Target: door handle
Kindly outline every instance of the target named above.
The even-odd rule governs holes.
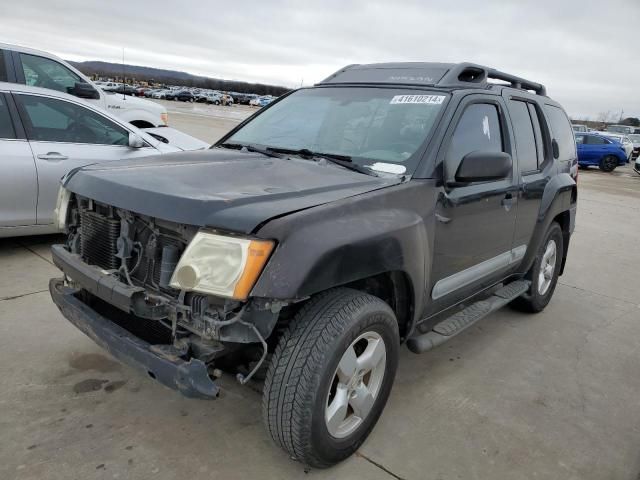
[[[451,222],[451,218],[443,216],[437,213],[435,215],[436,220],[441,223],[446,224],[450,223]]]
[[[59,153],[60,152],[49,152],[45,154],[39,154],[37,157],[38,159],[52,161],[57,161],[64,160],[68,159],[68,157]]]
[[[507,211],[512,207],[515,201],[514,197],[513,197],[512,193],[507,193],[503,199],[502,198],[501,204]]]

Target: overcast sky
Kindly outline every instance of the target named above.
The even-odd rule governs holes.
[[[0,10],[0,42],[19,44],[50,51],[70,60],[100,60],[120,62],[124,45],[126,63],[179,70],[220,78],[273,83],[293,87],[314,84],[346,64],[391,61],[470,61],[484,64],[546,84],[550,96],[561,102],[572,116],[593,118],[606,111],[619,113],[623,108],[625,116],[640,116],[640,0],[533,0],[460,0],[445,2],[390,0],[341,1],[252,0],[231,2],[175,0],[23,0],[11,3],[1,0],[4,5]]]

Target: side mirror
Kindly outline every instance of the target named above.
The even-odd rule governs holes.
[[[552,150],[554,160],[559,158],[559,147],[557,141],[554,139],[552,139]]]
[[[91,85],[87,83],[80,82],[76,82],[74,86],[69,93],[80,98],[87,99],[99,99],[100,95],[98,91]]]
[[[512,159],[509,153],[499,152],[476,151],[468,154],[463,158],[459,166],[455,175],[455,182],[466,183],[504,179],[512,172]]]
[[[145,143],[143,139],[138,135],[134,133],[129,133],[129,139],[128,146],[131,148],[140,148],[144,147]]]

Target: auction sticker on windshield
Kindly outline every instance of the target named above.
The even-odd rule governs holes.
[[[438,105],[444,103],[445,95],[396,95],[391,99],[390,104],[429,104]]]

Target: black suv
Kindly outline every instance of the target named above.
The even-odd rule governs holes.
[[[505,304],[534,313],[548,305],[565,264],[577,205],[577,158],[572,129],[566,114],[540,84],[475,64],[402,63],[347,66],[312,88],[302,88],[285,95],[238,126],[208,150],[85,167],[64,177],[57,210],[58,223],[69,233],[66,244],[53,246],[53,260],[65,275],[50,282],[50,293],[65,317],[114,356],[188,396],[213,399],[220,391],[215,379],[224,372],[232,372],[241,383],[263,381],[263,421],[274,441],[292,456],[310,466],[325,467],[351,455],[372,430],[390,394],[402,342],[414,353],[426,352]]]

